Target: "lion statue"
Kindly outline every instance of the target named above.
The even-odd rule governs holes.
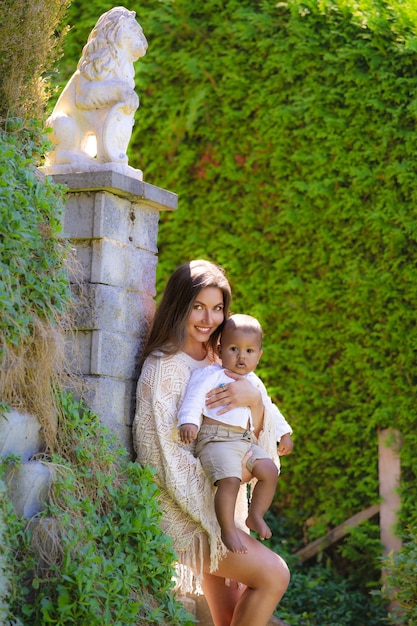
[[[123,7],[114,7],[99,18],[84,47],[76,71],[70,79],[59,98],[51,115],[46,122],[46,126],[52,129],[51,139],[54,145],[52,151],[46,154],[45,167],[68,164],[72,171],[97,169],[98,164],[113,163],[127,165],[128,159],[126,152],[131,136],[135,113],[139,105],[139,99],[134,90],[134,61],[145,55],[148,45],[141,26],[135,19],[136,13]]]

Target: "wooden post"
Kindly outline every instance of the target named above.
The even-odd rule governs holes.
[[[379,476],[379,489],[381,498],[380,511],[380,526],[381,540],[383,547],[383,553],[386,555],[392,552],[398,552],[402,546],[402,541],[396,534],[396,525],[398,521],[398,515],[400,507],[400,497],[399,493],[400,481],[400,463],[399,452],[401,445],[401,440],[400,433],[394,429],[386,429],[378,431],[379,464],[378,462]]]
[[[396,534],[396,528],[400,506],[400,497],[399,493],[400,479],[400,464],[399,451],[401,447],[401,437],[399,432],[394,429],[386,429],[378,431],[379,462],[379,487],[381,499],[380,510],[380,534],[384,555],[398,552],[402,546],[402,541]],[[396,599],[396,589],[391,589],[389,593],[391,600],[389,604],[389,610],[391,614],[395,614],[401,617],[401,607],[399,603]],[[386,576],[386,570],[382,568],[381,576],[383,587]]]

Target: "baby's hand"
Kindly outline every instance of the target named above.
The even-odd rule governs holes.
[[[194,424],[184,424],[179,427],[179,432],[180,438],[183,443],[188,444],[192,442],[196,439],[198,431],[198,427]]]
[[[291,454],[294,445],[290,434],[288,433],[282,436],[279,443],[278,450],[278,454],[281,456]]]

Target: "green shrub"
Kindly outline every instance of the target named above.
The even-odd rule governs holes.
[[[94,626],[160,625],[165,626],[190,626],[193,622],[173,593],[174,555],[170,541],[162,532],[159,525],[161,514],[158,507],[158,494],[151,471],[127,460],[127,451],[116,446],[116,442],[99,422],[97,417],[70,396],[64,396],[59,438],[60,454],[54,454],[49,461],[55,474],[51,504],[31,525],[30,533],[20,534],[20,543],[11,583],[16,590],[25,578],[24,593],[10,599],[10,612],[28,626],[83,624]],[[29,534],[31,538],[31,547],[27,544]],[[38,560],[34,567],[35,556]]]
[[[6,485],[0,476],[0,591],[0,623],[4,626],[22,626],[22,622],[16,618],[11,613],[11,605],[19,601],[23,603],[23,581],[20,577],[19,566],[19,562],[17,558],[19,541],[23,539],[24,523],[19,521],[14,513],[13,508],[7,496],[7,492]]]
[[[0,323],[0,343],[2,347],[22,343],[32,330],[36,318],[54,320],[63,313],[70,299],[67,272],[65,266],[65,246],[62,236],[63,190],[49,179],[41,180],[35,172],[36,163],[47,146],[36,126],[29,130],[17,120],[8,124],[9,132],[0,131],[0,236],[2,243],[0,250],[0,301],[2,312]]]
[[[366,538],[359,542],[357,550],[362,546],[362,559],[357,561],[363,566],[354,575],[348,572],[338,573],[337,569],[344,570],[340,563],[336,563],[337,552],[344,550],[350,551],[355,542],[350,540],[354,537],[347,537],[344,547],[339,546],[331,557],[327,551],[303,564],[295,554],[296,544],[291,530],[291,526],[285,518],[278,518],[272,510],[267,513],[268,522],[273,532],[271,539],[267,540],[266,544],[285,559],[290,567],[291,579],[289,587],[275,612],[276,616],[289,623],[299,626],[375,626],[382,626],[387,623],[387,614],[386,601],[379,592],[380,585],[368,582],[375,577],[375,571],[380,565],[380,545],[378,550],[372,545],[366,533]],[[353,534],[362,530],[363,524],[353,530]],[[358,560],[353,555],[351,560]]]
[[[384,592],[386,597],[397,606],[393,606],[392,613],[393,623],[403,626],[416,626],[417,622],[417,533],[410,527],[405,537],[403,546],[397,554],[391,555],[384,559],[385,575],[385,583]]]
[[[327,568],[320,563],[309,567],[297,565],[291,566],[291,582],[289,588],[275,613],[279,618],[289,623],[299,626],[368,626],[382,626],[387,623],[386,618],[386,606],[376,598],[359,591],[344,578],[336,573],[331,567]]]

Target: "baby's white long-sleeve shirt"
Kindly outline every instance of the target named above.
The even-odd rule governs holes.
[[[220,416],[216,414],[222,407],[211,409],[205,406],[206,394],[213,389],[223,383],[229,384],[237,381],[227,376],[224,369],[218,364],[208,366],[194,370],[189,381],[178,415],[178,426],[185,424],[195,424],[200,428],[203,415],[233,426],[238,426],[246,429],[249,422],[251,430],[253,430],[252,415],[249,407],[239,407],[233,408]],[[283,434],[292,433],[292,429],[276,406],[272,402],[262,381],[255,373],[251,372],[244,377],[260,390],[265,408],[270,407],[273,413],[277,442]]]

